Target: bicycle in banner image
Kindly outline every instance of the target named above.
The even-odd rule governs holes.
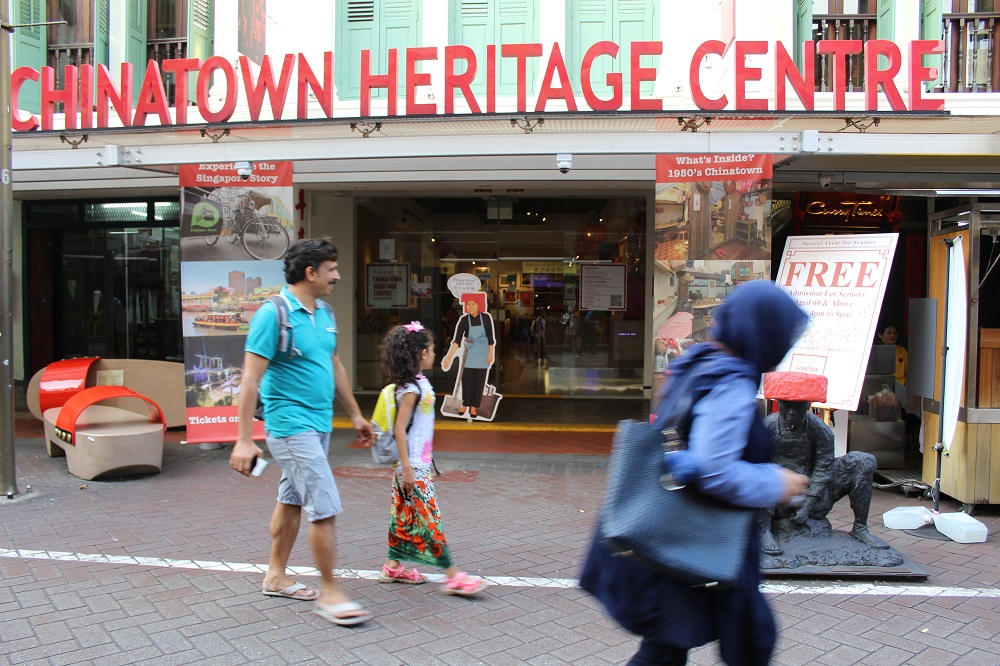
[[[213,196],[223,205],[223,218],[220,235],[205,236],[206,243],[214,246],[222,236],[227,237],[230,243],[242,242],[245,249],[253,258],[260,260],[273,260],[282,257],[290,246],[290,239],[287,228],[281,224],[280,217],[270,214],[269,209],[274,201],[272,197],[259,191],[249,190],[232,190],[228,188],[214,191]]]

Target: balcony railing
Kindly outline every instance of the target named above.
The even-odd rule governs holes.
[[[55,89],[61,89],[65,88],[65,66],[69,65],[78,66],[93,63],[93,43],[79,43],[77,44],[66,44],[52,45],[48,47],[47,65],[54,69]],[[64,105],[58,102],[54,109],[54,113],[62,113]],[[78,100],[80,99],[78,90]]]
[[[78,66],[93,63],[94,48],[92,43],[52,45],[48,49],[48,65],[54,69],[55,87],[59,89],[65,88],[65,78],[64,67],[68,65]],[[154,60],[161,66],[164,60],[186,58],[186,39],[150,39],[147,43],[147,59]],[[174,73],[162,73],[169,106],[174,105],[176,85]],[[53,112],[60,113],[64,112],[63,104],[57,103]],[[189,105],[195,99],[192,93],[189,100]]]
[[[1000,92],[1000,60],[997,56],[996,48],[1000,34],[1000,13],[943,14],[943,36],[946,46],[941,69],[941,76],[934,90],[946,92]]]
[[[161,39],[152,39],[147,42],[147,60],[155,60],[158,65],[162,65],[163,61],[170,59],[181,59],[186,57],[186,38],[165,38]],[[176,74],[172,72],[163,72],[161,67],[161,73],[168,102],[172,107],[175,103]],[[192,104],[195,99],[194,92],[189,85],[188,96],[188,104]]]
[[[876,38],[876,14],[827,14],[829,15],[813,15],[813,40],[859,40],[863,42]],[[832,90],[834,55],[815,55],[815,91],[820,92],[828,92]],[[864,53],[846,55],[846,90],[850,92],[863,90],[864,74]]]

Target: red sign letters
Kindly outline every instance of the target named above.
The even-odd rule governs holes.
[[[266,100],[273,120],[282,121],[290,88],[295,83],[295,118],[308,118],[308,94],[313,94],[326,118],[333,117],[333,53],[325,52],[319,73],[299,54],[284,55],[279,75],[274,72],[270,56],[263,56],[256,80],[246,54],[239,57],[242,87],[238,86],[235,65],[222,56],[149,62],[133,109],[132,64],[122,64],[118,86],[104,65],[65,66],[63,88],[56,89],[54,69],[19,67],[11,76],[12,108],[17,109],[18,96],[25,81],[41,82],[41,116],[13,114],[14,131],[52,130],[55,104],[64,104],[66,129],[108,127],[111,107],[124,127],[145,126],[147,117],[154,114],[161,125],[187,124],[187,102],[193,92],[201,117],[209,123],[225,123],[233,117],[241,91],[253,120],[259,119]],[[786,87],[790,87],[805,110],[815,110],[814,65],[816,55],[827,55],[832,65],[833,112],[845,110],[847,55],[865,52],[864,86],[867,110],[878,110],[878,89],[882,91],[892,111],[941,111],[944,101],[922,98],[923,82],[936,80],[937,69],[921,66],[922,56],[943,53],[943,41],[918,39],[909,43],[907,101],[893,82],[902,65],[900,47],[892,41],[876,40],[810,40],[802,43],[802,70],[798,69],[782,42],[734,41],[734,94],[708,98],[701,83],[701,71],[706,58],[723,58],[727,44],[716,40],[705,41],[695,52],[688,68],[693,102],[703,111],[786,110]],[[405,87],[403,115],[454,114],[456,96],[461,95],[472,114],[495,112],[498,57],[516,62],[516,112],[528,113],[527,60],[544,57],[542,43],[489,45],[482,64],[469,46],[421,47],[388,50],[386,72],[372,72],[370,51],[362,50],[359,63],[361,78],[360,115],[370,116],[372,90],[387,89],[387,116],[398,116],[399,68],[403,68]],[[590,110],[604,112],[621,110],[626,94],[632,111],[663,111],[663,99],[642,97],[641,84],[657,79],[657,68],[642,65],[665,51],[663,41],[631,42],[625,55],[614,41],[599,41],[588,48],[581,60],[578,91],[573,86],[561,48],[555,43],[547,58],[532,111],[544,113],[551,101],[561,102],[559,110],[579,111],[576,99],[581,95]],[[420,63],[444,56],[444,109],[435,102],[417,102],[416,88],[433,85],[432,74],[418,71]],[[775,80],[775,100],[747,97],[748,84],[762,79],[763,68],[747,66],[747,56],[769,57]],[[596,61],[623,58],[622,68],[629,72],[629,88],[625,91],[622,72],[610,72],[604,77],[611,94],[599,98],[591,83],[591,71]],[[221,76],[226,96],[219,109],[209,107],[208,88],[215,73]],[[173,71],[177,83],[172,118],[161,75]],[[474,80],[486,78],[485,94],[478,97],[471,88]],[[187,73],[196,73],[196,90],[187,90]]]

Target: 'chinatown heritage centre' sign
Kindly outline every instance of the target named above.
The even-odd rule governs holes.
[[[57,88],[54,68],[19,67],[11,75],[11,101],[14,110],[22,87],[28,80],[41,84],[41,115],[12,114],[14,131],[53,130],[56,104],[65,106],[65,129],[109,127],[111,109],[124,127],[144,126],[151,116],[161,125],[186,125],[188,102],[193,98],[205,123],[229,122],[242,95],[254,122],[261,119],[263,109],[270,108],[272,121],[284,120],[293,105],[295,119],[309,118],[309,98],[312,94],[326,118],[334,117],[334,53],[324,52],[321,64],[309,63],[303,54],[286,54],[276,75],[270,56],[262,56],[260,70],[255,74],[249,57],[241,55],[236,66],[223,56],[148,61],[138,93],[132,89],[133,64],[122,63],[118,84],[104,65],[64,66],[63,87]],[[621,110],[627,95],[631,111],[663,111],[663,99],[642,97],[641,84],[657,80],[657,67],[647,65],[651,56],[664,56],[664,41],[632,41],[626,50],[613,41],[599,41],[588,47],[582,58],[577,77],[572,78],[558,42],[546,54],[542,43],[488,45],[483,63],[468,45],[387,49],[386,72],[372,72],[370,50],[362,50],[357,65],[360,71],[360,116],[371,116],[372,91],[387,91],[387,116],[454,114],[459,95],[473,114],[496,112],[496,80],[502,59],[515,62],[517,113],[529,112],[528,59],[544,60],[544,70],[531,106],[534,113],[544,113],[551,102],[558,102],[557,110],[578,111],[577,97],[582,96],[586,110],[605,112]],[[923,56],[945,53],[945,42],[938,40],[915,40],[906,45],[908,56],[904,60],[900,45],[886,39],[805,41],[801,45],[803,68],[797,67],[789,49],[781,42],[733,41],[733,90],[710,98],[702,84],[701,73],[707,62],[724,58],[729,45],[719,40],[704,41],[689,59],[688,76],[693,103],[702,111],[785,111],[789,87],[805,111],[815,110],[814,73],[816,56],[826,56],[832,72],[832,111],[845,111],[849,56],[864,52],[863,87],[866,110],[878,110],[879,88],[893,111],[943,111],[943,100],[923,98],[924,83],[936,80],[939,70],[921,65]],[[591,70],[608,59],[619,60],[630,75],[626,91],[621,72],[609,72],[605,79],[611,96],[599,97],[591,82]],[[749,91],[764,79],[764,68],[749,65],[763,59],[775,81],[775,100],[749,97]],[[417,100],[417,87],[444,85],[443,103]],[[176,85],[173,115],[162,80],[166,73],[173,73]],[[443,81],[435,81],[431,73],[419,71],[424,64],[443,59]],[[209,89],[215,76],[224,99],[214,109],[209,102]],[[906,66],[905,98],[894,80]],[[486,79],[485,94],[473,93],[473,83]],[[398,106],[399,95],[406,97],[401,114]],[[189,77],[196,81],[195,90],[188,90]]]

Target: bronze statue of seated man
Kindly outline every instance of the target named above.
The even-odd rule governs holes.
[[[775,448],[772,460],[776,463],[810,477],[811,481],[807,494],[797,506],[783,505],[760,512],[759,519],[762,552],[771,555],[780,555],[782,551],[773,531],[774,522],[788,519],[793,529],[804,527],[812,528],[810,521],[823,521],[836,502],[847,496],[854,515],[854,523],[849,535],[869,548],[886,549],[889,545],[868,531],[868,517],[871,500],[873,475],[876,469],[876,458],[870,453],[854,451],[835,458],[834,433],[824,422],[810,411],[811,402],[806,400],[778,400],[778,413],[767,416],[765,423],[774,438]]]

